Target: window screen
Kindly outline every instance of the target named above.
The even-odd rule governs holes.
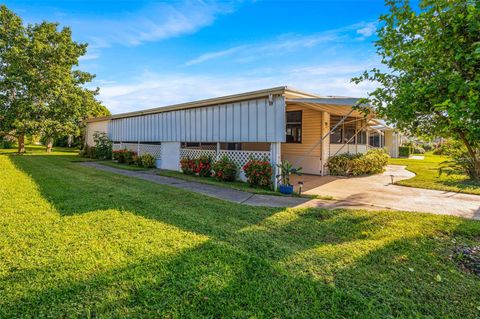
[[[301,143],[302,141],[302,111],[289,111],[287,112],[286,113],[286,142],[289,143]]]

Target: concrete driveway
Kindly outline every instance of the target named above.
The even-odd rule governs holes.
[[[392,165],[388,165],[386,171],[382,174],[363,177],[355,177],[349,178],[329,176],[319,177],[320,176],[305,175],[294,179],[295,184],[300,180],[304,181],[303,193],[307,194],[324,195],[329,195],[342,202],[348,202],[387,208],[397,210],[403,210],[453,215],[468,218],[480,219],[480,196],[450,192],[423,189],[393,185],[391,184],[392,178],[396,181],[413,177],[415,174],[406,170],[404,166]]]

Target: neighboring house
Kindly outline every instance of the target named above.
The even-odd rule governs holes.
[[[187,157],[193,158],[203,154],[218,158],[225,155],[235,161],[240,168],[251,158],[267,158],[274,164],[286,159],[294,165],[303,167],[303,173],[322,175],[327,174],[326,165],[329,157],[343,153],[365,153],[369,148],[370,134],[377,132],[382,123],[351,108],[357,103],[358,98],[324,97],[300,91],[287,87],[277,87],[268,89],[133,112],[92,119],[87,122],[86,144],[93,145],[93,133],[97,131],[106,132],[114,143],[114,149],[128,148],[141,153],[148,152],[157,157],[157,166],[164,169],[179,170],[179,159]],[[388,145],[389,134],[383,134],[385,143],[378,146]]]
[[[405,140],[405,136],[400,132],[393,127],[389,126],[382,120],[374,120],[379,124],[370,126],[369,143],[369,147],[381,148],[385,148],[388,154],[392,157],[399,157],[399,148]]]

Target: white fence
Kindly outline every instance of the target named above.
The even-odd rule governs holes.
[[[115,143],[112,147],[113,151],[118,150],[127,149],[127,150],[136,152],[139,155],[149,154],[153,156],[157,159],[161,159],[161,144],[151,144],[131,143]]]

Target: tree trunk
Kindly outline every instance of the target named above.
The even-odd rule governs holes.
[[[25,137],[23,133],[22,133],[18,135],[18,153],[25,153]]]
[[[466,147],[468,152],[474,163],[475,169],[475,176],[471,177],[476,181],[480,180],[480,160],[478,156],[477,155],[476,151],[471,145],[468,140],[467,140],[463,131],[459,131],[459,135],[461,139]]]
[[[51,153],[53,145],[53,139],[52,137],[48,137],[46,141],[46,151],[47,153]]]
[[[68,138],[67,143],[69,148],[73,147],[72,146],[73,135],[72,137],[72,135],[68,135]]]

